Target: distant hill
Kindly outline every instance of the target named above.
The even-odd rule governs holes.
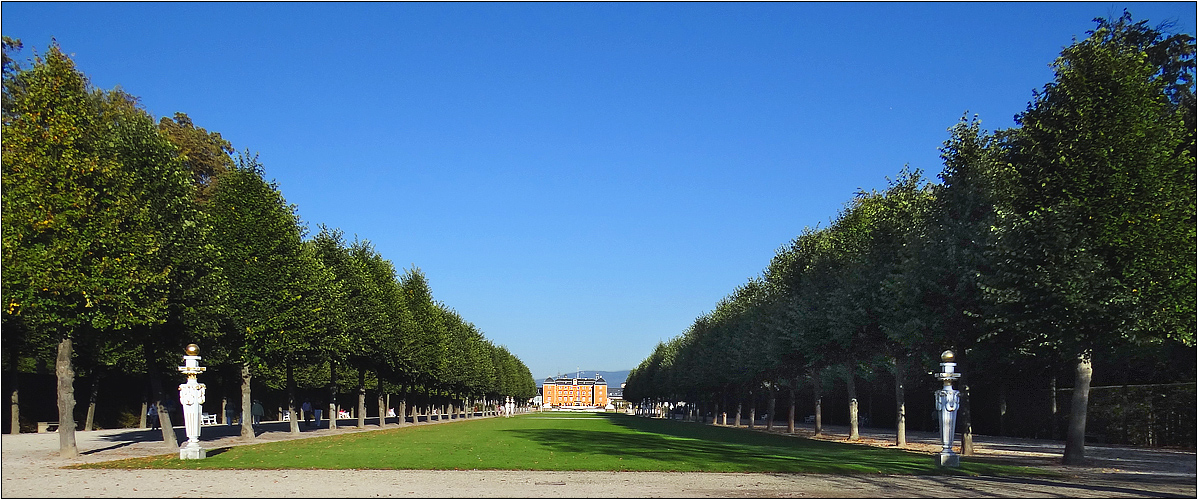
[[[618,387],[626,381],[630,370],[614,371],[583,370],[580,372],[576,371],[560,374],[563,376],[573,377],[581,373],[582,378],[593,378],[597,373],[602,376],[610,387]],[[536,380],[537,387],[541,387],[546,379],[557,375],[555,374],[540,376]]]

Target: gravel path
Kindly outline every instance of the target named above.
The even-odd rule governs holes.
[[[127,429],[75,433],[81,456],[71,460],[57,457],[58,434],[3,435],[0,441],[2,464],[0,495],[6,498],[199,497],[275,497],[356,498],[381,496],[435,498],[616,498],[793,497],[826,498],[898,497],[1137,498],[1196,498],[1195,452],[1095,446],[1086,448],[1092,463],[1081,467],[1060,466],[1060,442],[976,436],[975,445],[979,456],[1056,470],[1068,476],[1063,479],[928,477],[881,475],[851,476],[808,474],[655,473],[623,472],[297,470],[261,471],[77,470],[58,468],[69,465],[164,453],[159,432]],[[206,449],[245,444],[230,426],[205,426],[203,444]],[[267,422],[262,425],[256,442],[294,439],[283,422]],[[862,434],[862,444],[893,447],[893,434],[879,429],[866,429]],[[935,435],[910,432],[908,450],[937,451]],[[299,438],[377,430],[377,425],[368,424],[365,429],[305,430]],[[832,427],[819,439],[846,440],[848,429]],[[811,427],[798,428],[798,435],[811,437]],[[342,420],[344,426],[354,425],[356,420]]]

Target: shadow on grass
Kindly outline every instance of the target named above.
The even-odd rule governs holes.
[[[928,455],[890,449],[876,448],[784,436],[692,423],[634,417],[620,414],[599,414],[619,429],[614,431],[563,429],[512,429],[506,431],[557,452],[631,458],[630,469],[636,468],[635,461],[643,461],[645,469],[741,472],[784,472],[856,474],[1021,475],[1041,475],[1044,471],[1009,465],[965,462],[960,469],[937,468]]]
[[[206,451],[206,456],[211,457],[216,456],[229,451],[233,448],[227,446],[226,447],[222,447],[209,450]]]
[[[545,429],[512,429],[504,431],[562,453],[603,455],[643,461],[649,469],[744,472],[871,473],[907,474],[929,474],[938,472],[927,457],[893,450],[871,450],[853,446],[743,432],[730,429],[638,418],[619,415],[603,415],[621,429],[613,431],[580,430],[555,428]],[[638,468],[635,461],[629,461],[628,468]]]

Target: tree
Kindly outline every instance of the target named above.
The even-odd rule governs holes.
[[[133,327],[130,331],[104,337],[105,343],[88,346],[85,351],[105,355],[96,359],[98,365],[112,367],[122,365],[128,369],[142,369],[135,364],[140,360],[151,377],[161,418],[164,443],[172,450],[178,447],[168,414],[162,407],[161,381],[157,379],[163,366],[172,374],[185,345],[194,342],[204,344],[217,338],[219,329],[217,319],[224,309],[225,284],[216,260],[217,252],[211,241],[211,227],[195,199],[195,188],[179,158],[177,149],[158,132],[151,117],[139,107],[136,98],[118,89],[101,94],[102,118],[115,132],[114,151],[139,190],[138,198],[145,207],[143,223],[157,235],[158,252],[146,258],[150,268],[167,270],[165,282],[151,291],[162,308],[161,320]],[[144,359],[130,359],[129,353],[144,353]]]
[[[239,164],[221,177],[207,206],[215,231],[215,242],[220,251],[220,264],[229,283],[229,303],[226,324],[227,358],[242,365],[242,437],[251,439],[255,435],[248,415],[252,402],[250,388],[253,372],[262,368],[267,362],[294,358],[310,345],[311,332],[322,315],[335,313],[320,309],[320,293],[329,290],[325,284],[330,278],[320,276],[323,269],[312,253],[304,251],[301,238],[303,230],[294,206],[287,204],[276,185],[263,180],[263,169],[256,159],[247,154],[239,157]]]
[[[1004,333],[1034,344],[1050,345],[1074,357],[1077,366],[1064,462],[1081,463],[1084,458],[1084,433],[1093,355],[1106,348],[1129,342],[1153,342],[1168,338],[1193,344],[1195,269],[1195,185],[1192,86],[1194,39],[1186,35],[1168,36],[1132,19],[1126,11],[1118,20],[1096,19],[1098,26],[1086,39],[1067,47],[1054,64],[1055,77],[1020,116],[1007,152],[1015,173],[1011,210],[1000,214],[992,294],[999,306]]]
[[[57,342],[56,371],[58,375],[60,451],[65,457],[77,454],[74,438],[73,342],[77,340],[101,342],[99,336],[164,321],[170,267],[163,267],[163,228],[157,211],[187,185],[178,185],[170,146],[144,133],[144,112],[119,109],[124,96],[91,90],[86,78],[54,43],[27,71],[15,67],[6,53],[4,79],[3,188],[3,289],[6,323],[19,322],[40,342]],[[162,176],[156,186],[168,190],[156,193],[138,182],[153,170]],[[6,51],[17,45],[5,43]]]
[[[357,242],[350,250],[362,263],[377,292],[380,305],[379,317],[374,320],[380,329],[377,345],[371,349],[372,363],[379,375],[380,400],[383,399],[384,380],[397,384],[409,384],[415,380],[415,366],[413,348],[416,326],[406,304],[403,291],[399,284],[393,264],[384,258],[367,242]],[[406,407],[406,401],[401,401],[398,415],[402,426]],[[380,416],[380,427],[384,421]]]
[[[438,376],[444,373],[447,360],[448,333],[444,324],[442,310],[434,300],[427,279],[419,268],[413,268],[406,271],[400,280],[406,306],[418,331],[413,340],[412,347],[415,366],[416,382],[428,389],[438,382]]]

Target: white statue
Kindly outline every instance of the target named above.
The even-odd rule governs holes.
[[[196,376],[207,369],[199,366],[198,345],[190,344],[186,350],[187,355],[184,356],[185,365],[178,370],[188,376],[187,382],[179,386],[180,400],[183,406],[183,413],[186,433],[188,437],[186,445],[180,449],[180,459],[200,459],[206,457],[206,451],[199,446],[200,424],[202,405],[205,401],[206,386],[198,382]]]

